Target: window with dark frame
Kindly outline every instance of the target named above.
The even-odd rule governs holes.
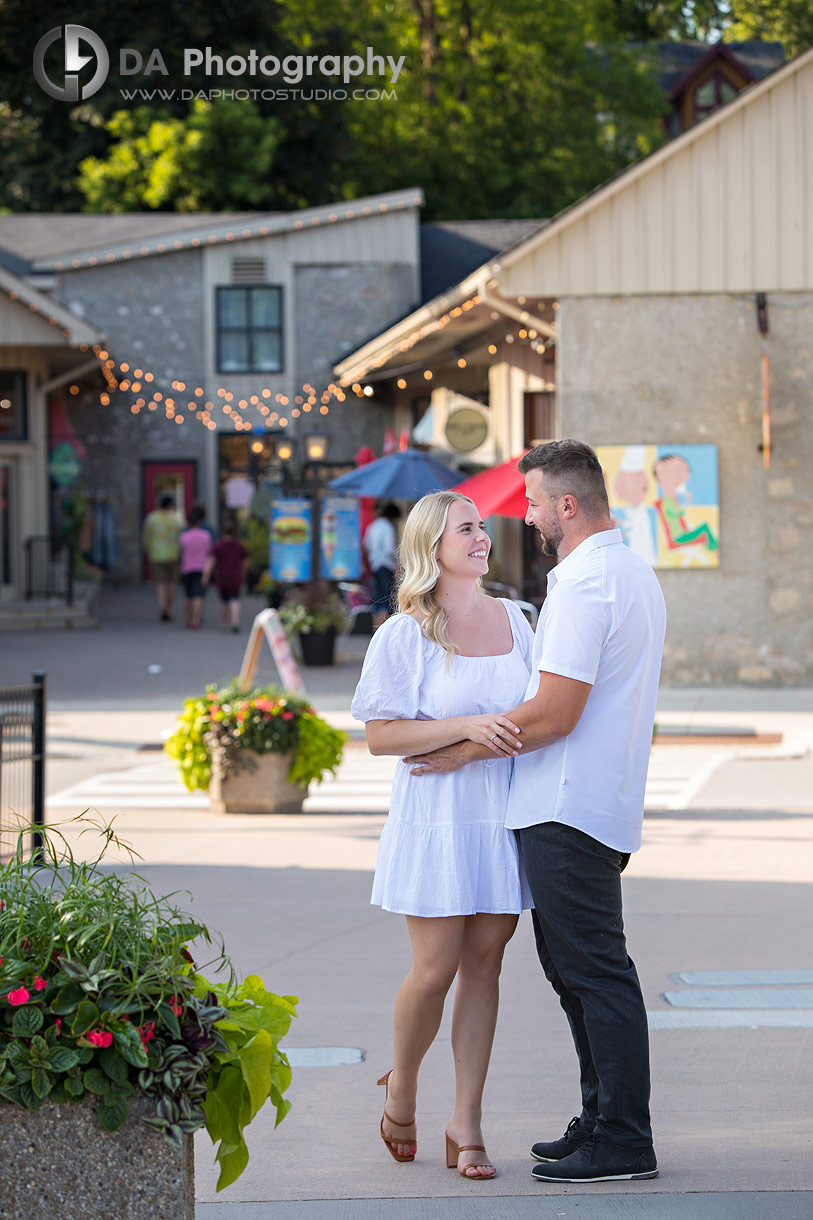
[[[217,341],[217,371],[234,373],[277,372],[283,371],[282,286],[264,285],[222,286],[216,288]]]
[[[28,436],[27,420],[26,381],[26,373],[21,370],[0,370],[0,442],[26,440]]]
[[[729,79],[718,70],[709,78],[697,86],[693,94],[694,114],[695,121],[699,121],[736,96],[738,91]]]

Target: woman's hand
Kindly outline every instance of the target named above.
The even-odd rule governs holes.
[[[521,741],[511,734],[521,734],[521,729],[502,714],[490,713],[462,718],[463,733],[466,739],[485,747],[500,758],[515,757],[522,745]]]

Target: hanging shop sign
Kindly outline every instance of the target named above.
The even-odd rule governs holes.
[[[446,438],[452,448],[460,452],[470,452],[480,447],[486,440],[488,433],[488,423],[485,417],[473,408],[465,407],[451,412],[446,422],[445,429]]]

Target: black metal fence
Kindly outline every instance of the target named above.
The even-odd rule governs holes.
[[[0,854],[6,853],[14,843],[16,827],[22,824],[44,825],[44,791],[46,676],[42,671],[33,673],[31,686],[0,687]],[[32,835],[32,850],[37,853],[42,847],[42,835],[36,828]]]
[[[73,605],[73,550],[68,540],[46,536],[33,536],[25,539],[26,571],[26,599],[56,599],[65,601],[67,605]]]

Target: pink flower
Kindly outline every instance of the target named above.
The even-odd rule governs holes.
[[[281,719],[288,721],[294,719],[294,713],[289,711],[281,712]]]
[[[87,1041],[94,1045],[105,1048],[110,1046],[113,1041],[113,1035],[110,1031],[97,1030],[87,1032],[84,1036]]]
[[[63,1021],[61,1017],[57,1017],[55,1022],[56,1030],[57,1037],[59,1037],[61,1028]]]
[[[10,1005],[15,1006],[19,1006],[25,1004],[30,998],[30,994],[26,987],[21,987],[8,993],[7,998]]]
[[[34,980],[34,985],[36,990],[39,991],[46,989],[48,985],[48,981],[37,975]]]

